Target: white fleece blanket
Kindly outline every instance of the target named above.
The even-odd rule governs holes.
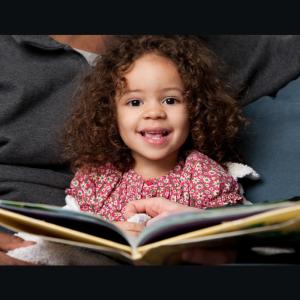
[[[33,235],[21,232],[14,234],[26,240],[34,241],[37,243],[32,246],[20,248],[12,250],[7,253],[9,256],[30,262],[43,265],[83,265],[87,266],[92,265],[103,265],[101,266],[119,265],[119,263],[112,259],[100,253],[94,252],[87,249],[63,244],[53,242],[45,240],[43,238]]]
[[[83,248],[47,241],[39,237],[29,234],[20,232],[15,234],[25,240],[35,241],[37,244],[27,247],[19,248],[8,252],[9,256],[26,261],[43,265],[117,265],[121,264],[104,255]],[[249,166],[243,164],[231,162],[227,163],[228,173],[236,179],[247,177],[247,178],[255,180],[259,179],[259,174]],[[65,209],[80,210],[74,198],[67,196]],[[139,222],[147,220],[147,216],[142,214],[134,216],[131,220],[133,222]],[[251,203],[244,198],[244,204],[251,204]],[[240,185],[241,194],[243,194],[242,186]]]

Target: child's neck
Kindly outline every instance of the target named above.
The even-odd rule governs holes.
[[[140,159],[135,159],[135,165],[133,169],[137,173],[145,179],[157,178],[166,175],[175,167],[177,163],[177,153],[176,156],[167,159],[155,161],[151,160],[144,159],[138,158]]]

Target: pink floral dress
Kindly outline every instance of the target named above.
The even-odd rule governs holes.
[[[99,167],[87,167],[78,170],[70,184],[70,188],[66,190],[66,194],[75,198],[79,205],[81,210],[100,215],[106,219],[112,221],[124,221],[123,215],[124,209],[127,203],[134,200],[158,197],[163,197],[170,200],[187,206],[191,206],[199,208],[206,208],[217,207],[232,204],[241,203],[243,199],[239,192],[239,186],[236,180],[225,171],[223,167],[205,155],[197,151],[193,151],[185,160],[180,162],[166,175],[156,178],[145,180],[132,169],[127,172],[122,173],[109,163]]]

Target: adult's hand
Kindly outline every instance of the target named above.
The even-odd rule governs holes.
[[[21,238],[17,236],[5,233],[0,232],[0,251],[4,251],[5,252],[16,249],[16,248],[25,247],[35,244],[35,242],[30,241],[26,241]]]
[[[17,259],[11,257],[6,254],[7,251],[16,249],[22,247],[26,247],[34,244],[34,242],[29,241],[25,241],[19,237],[12,235],[0,232],[0,265],[32,265],[34,264],[28,262]]]

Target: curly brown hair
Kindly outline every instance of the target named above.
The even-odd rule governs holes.
[[[245,121],[241,114],[240,106],[236,100],[232,89],[223,78],[223,65],[201,39],[195,36],[172,35],[168,36],[160,35],[140,35],[138,36],[123,36],[105,53],[98,59],[96,64],[85,78],[77,93],[77,102],[67,125],[65,135],[66,153],[74,168],[90,165],[97,166],[110,162],[121,171],[125,171],[132,167],[134,162],[130,150],[121,139],[117,127],[115,101],[116,93],[124,88],[125,82],[124,75],[136,60],[146,54],[153,53],[167,58],[174,62],[183,81],[187,97],[190,126],[190,133],[180,152],[184,157],[192,150],[197,150],[207,155],[219,163],[223,163],[230,160],[240,160],[236,147],[237,135],[241,126]]]

